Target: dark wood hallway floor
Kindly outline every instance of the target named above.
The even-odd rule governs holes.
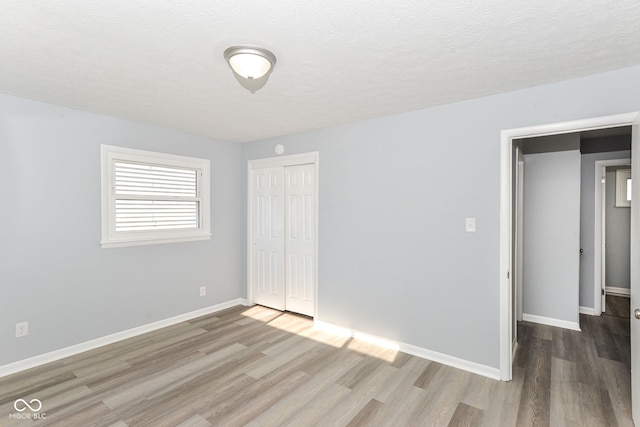
[[[599,317],[580,315],[581,332],[525,322],[519,322],[519,347],[514,364],[514,377],[522,377],[524,383],[518,414],[518,425],[617,426],[634,426],[631,420],[630,381],[630,314],[628,298],[607,296],[608,312]],[[533,422],[537,416],[538,422]]]
[[[630,298],[621,296],[607,295],[606,300],[606,311],[604,314],[612,316],[626,318],[630,318]]]
[[[582,332],[523,322],[519,324],[520,341],[511,382],[496,381],[434,362],[348,338],[330,335],[314,328],[311,319],[265,308],[238,306],[0,379],[0,425],[103,426],[285,426],[480,426],[497,427],[522,426],[630,426],[629,319],[611,315],[597,317],[581,316]],[[15,399],[41,399],[46,418],[37,421],[13,419]]]

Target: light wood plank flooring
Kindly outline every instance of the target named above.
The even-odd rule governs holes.
[[[496,381],[392,350],[315,330],[309,318],[258,307],[235,307],[0,379],[0,425],[110,426],[352,426],[630,426],[629,319],[613,316],[581,317],[583,333],[523,322],[519,325],[520,343],[514,366],[514,379],[510,383]],[[15,419],[15,399],[40,399],[45,420]]]

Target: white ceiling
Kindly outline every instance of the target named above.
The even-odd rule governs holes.
[[[640,0],[567,1],[559,0],[402,0],[360,1],[238,0],[107,0],[2,0],[0,7],[0,92],[239,142],[257,140],[438,105],[640,64]],[[278,63],[265,86],[253,94],[238,84],[223,58],[224,49],[238,43],[264,46],[276,54]]]

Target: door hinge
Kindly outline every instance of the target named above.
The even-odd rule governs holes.
[[[603,295],[604,297],[605,293],[605,289],[603,289],[605,288],[601,289],[601,295]]]
[[[510,279],[510,273],[508,270],[507,275],[507,279]]]

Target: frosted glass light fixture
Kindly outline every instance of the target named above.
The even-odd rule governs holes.
[[[248,80],[258,79],[264,76],[272,70],[276,62],[276,58],[274,54],[268,50],[263,48],[252,46],[235,46],[227,48],[224,52],[224,58],[236,74]]]

